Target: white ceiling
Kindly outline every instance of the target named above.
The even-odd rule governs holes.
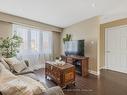
[[[73,24],[89,18],[100,15],[104,18],[102,19],[109,19],[107,18],[108,16],[106,15],[119,14],[127,11],[127,0],[0,0],[0,11],[3,12],[18,16],[27,18],[41,22],[49,24],[60,27],[64,27],[63,28]]]

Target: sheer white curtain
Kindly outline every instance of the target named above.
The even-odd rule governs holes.
[[[23,38],[23,42],[20,48],[20,51],[17,56],[19,59],[28,60],[30,62],[30,66],[35,69],[37,69],[45,67],[45,61],[50,60],[54,59],[53,58],[53,51],[52,32],[48,31],[44,31],[37,29],[26,27],[18,25],[13,25],[13,29],[14,33],[15,34]]]

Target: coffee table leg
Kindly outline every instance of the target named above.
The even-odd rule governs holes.
[[[76,86],[76,82],[73,82],[73,85]]]

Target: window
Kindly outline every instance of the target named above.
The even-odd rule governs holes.
[[[13,25],[13,30],[15,34],[23,38],[23,42],[20,48],[21,49],[20,52],[24,52],[29,51],[38,52],[42,54],[42,53],[45,54],[52,54],[52,32],[48,31],[44,31],[37,29],[26,27],[18,25],[13,24],[15,25]]]
[[[40,31],[38,30],[31,30],[31,49],[34,51],[39,51],[39,42],[40,44],[39,40],[40,36]]]
[[[22,60],[28,60],[30,64],[31,68],[41,68],[45,67],[45,61],[47,61],[48,59],[48,61],[53,59],[53,54],[52,49],[53,51],[52,47],[53,49],[52,43],[53,39],[52,41],[52,32],[48,31],[44,31],[37,29],[27,27],[19,25],[15,25],[14,23],[13,28],[14,33],[13,31],[13,33],[23,38],[23,42],[20,48],[20,52],[18,53],[17,57]]]
[[[43,40],[42,44],[43,42],[42,49],[45,51],[42,51],[46,54],[50,53],[51,55],[52,51],[52,33],[50,32],[43,32],[43,38],[42,42]]]

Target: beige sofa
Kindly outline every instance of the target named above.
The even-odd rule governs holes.
[[[60,87],[56,86],[56,87],[49,88],[45,85],[44,84],[29,77],[28,76],[20,75],[17,76],[13,74],[13,73],[9,71],[5,65],[6,64],[4,64],[0,62],[0,95],[64,95],[64,94]]]

